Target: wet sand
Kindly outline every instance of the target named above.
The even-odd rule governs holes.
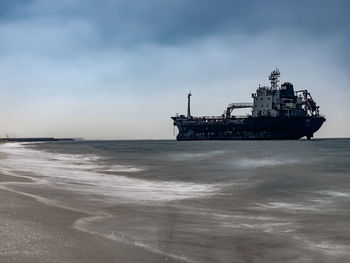
[[[180,262],[173,259],[147,251],[141,248],[125,244],[99,236],[92,234],[83,232],[73,228],[74,222],[80,218],[85,218],[87,214],[49,205],[39,202],[34,198],[4,189],[0,189],[0,262],[19,262],[23,263],[60,262],[70,263],[77,262],[173,262]],[[0,174],[0,183],[17,181],[22,182],[29,181],[25,178],[15,177]]]

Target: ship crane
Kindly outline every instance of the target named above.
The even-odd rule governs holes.
[[[303,104],[305,105],[307,112],[308,110],[313,117],[313,115],[318,116],[319,114],[319,106],[317,106],[315,101],[313,99],[310,93],[305,89],[306,90],[302,90],[296,91],[296,94],[301,93],[303,94]]]
[[[236,109],[247,108],[251,108],[253,107],[253,103],[232,103],[228,105],[226,111],[226,118],[229,118],[230,117],[233,110]]]

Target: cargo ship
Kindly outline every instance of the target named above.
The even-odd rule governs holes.
[[[187,116],[177,114],[172,118],[174,126],[178,128],[177,141],[194,140],[296,140],[305,137],[310,140],[326,120],[325,116],[321,115],[319,109],[308,90],[302,90],[294,91],[293,83],[287,82],[279,85],[280,70],[274,69],[269,76],[270,86],[259,86],[255,93],[252,93],[253,103],[232,103],[227,106],[222,115],[218,116],[200,116],[196,117],[191,115],[190,105],[191,91],[187,97],[188,106],[187,109]],[[233,115],[233,110],[243,108],[251,108],[251,113],[244,116]]]

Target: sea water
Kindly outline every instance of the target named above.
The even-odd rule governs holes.
[[[30,195],[48,204],[85,212],[87,216],[72,223],[74,228],[149,250],[185,262],[345,262],[350,260],[350,139],[317,139],[309,141],[201,141],[187,142],[165,141],[90,141],[35,143],[9,143],[0,145],[0,173],[30,178],[31,182],[3,183],[2,187]]]

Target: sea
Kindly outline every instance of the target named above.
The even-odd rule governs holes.
[[[30,178],[30,182],[9,183],[5,186],[13,191],[36,197],[39,202],[84,212],[87,216],[72,223],[74,228],[148,250],[182,262],[350,262],[350,139],[314,139],[290,141],[199,141],[179,142],[171,140],[91,141],[31,143],[6,143],[0,145],[0,173],[15,176]]]

